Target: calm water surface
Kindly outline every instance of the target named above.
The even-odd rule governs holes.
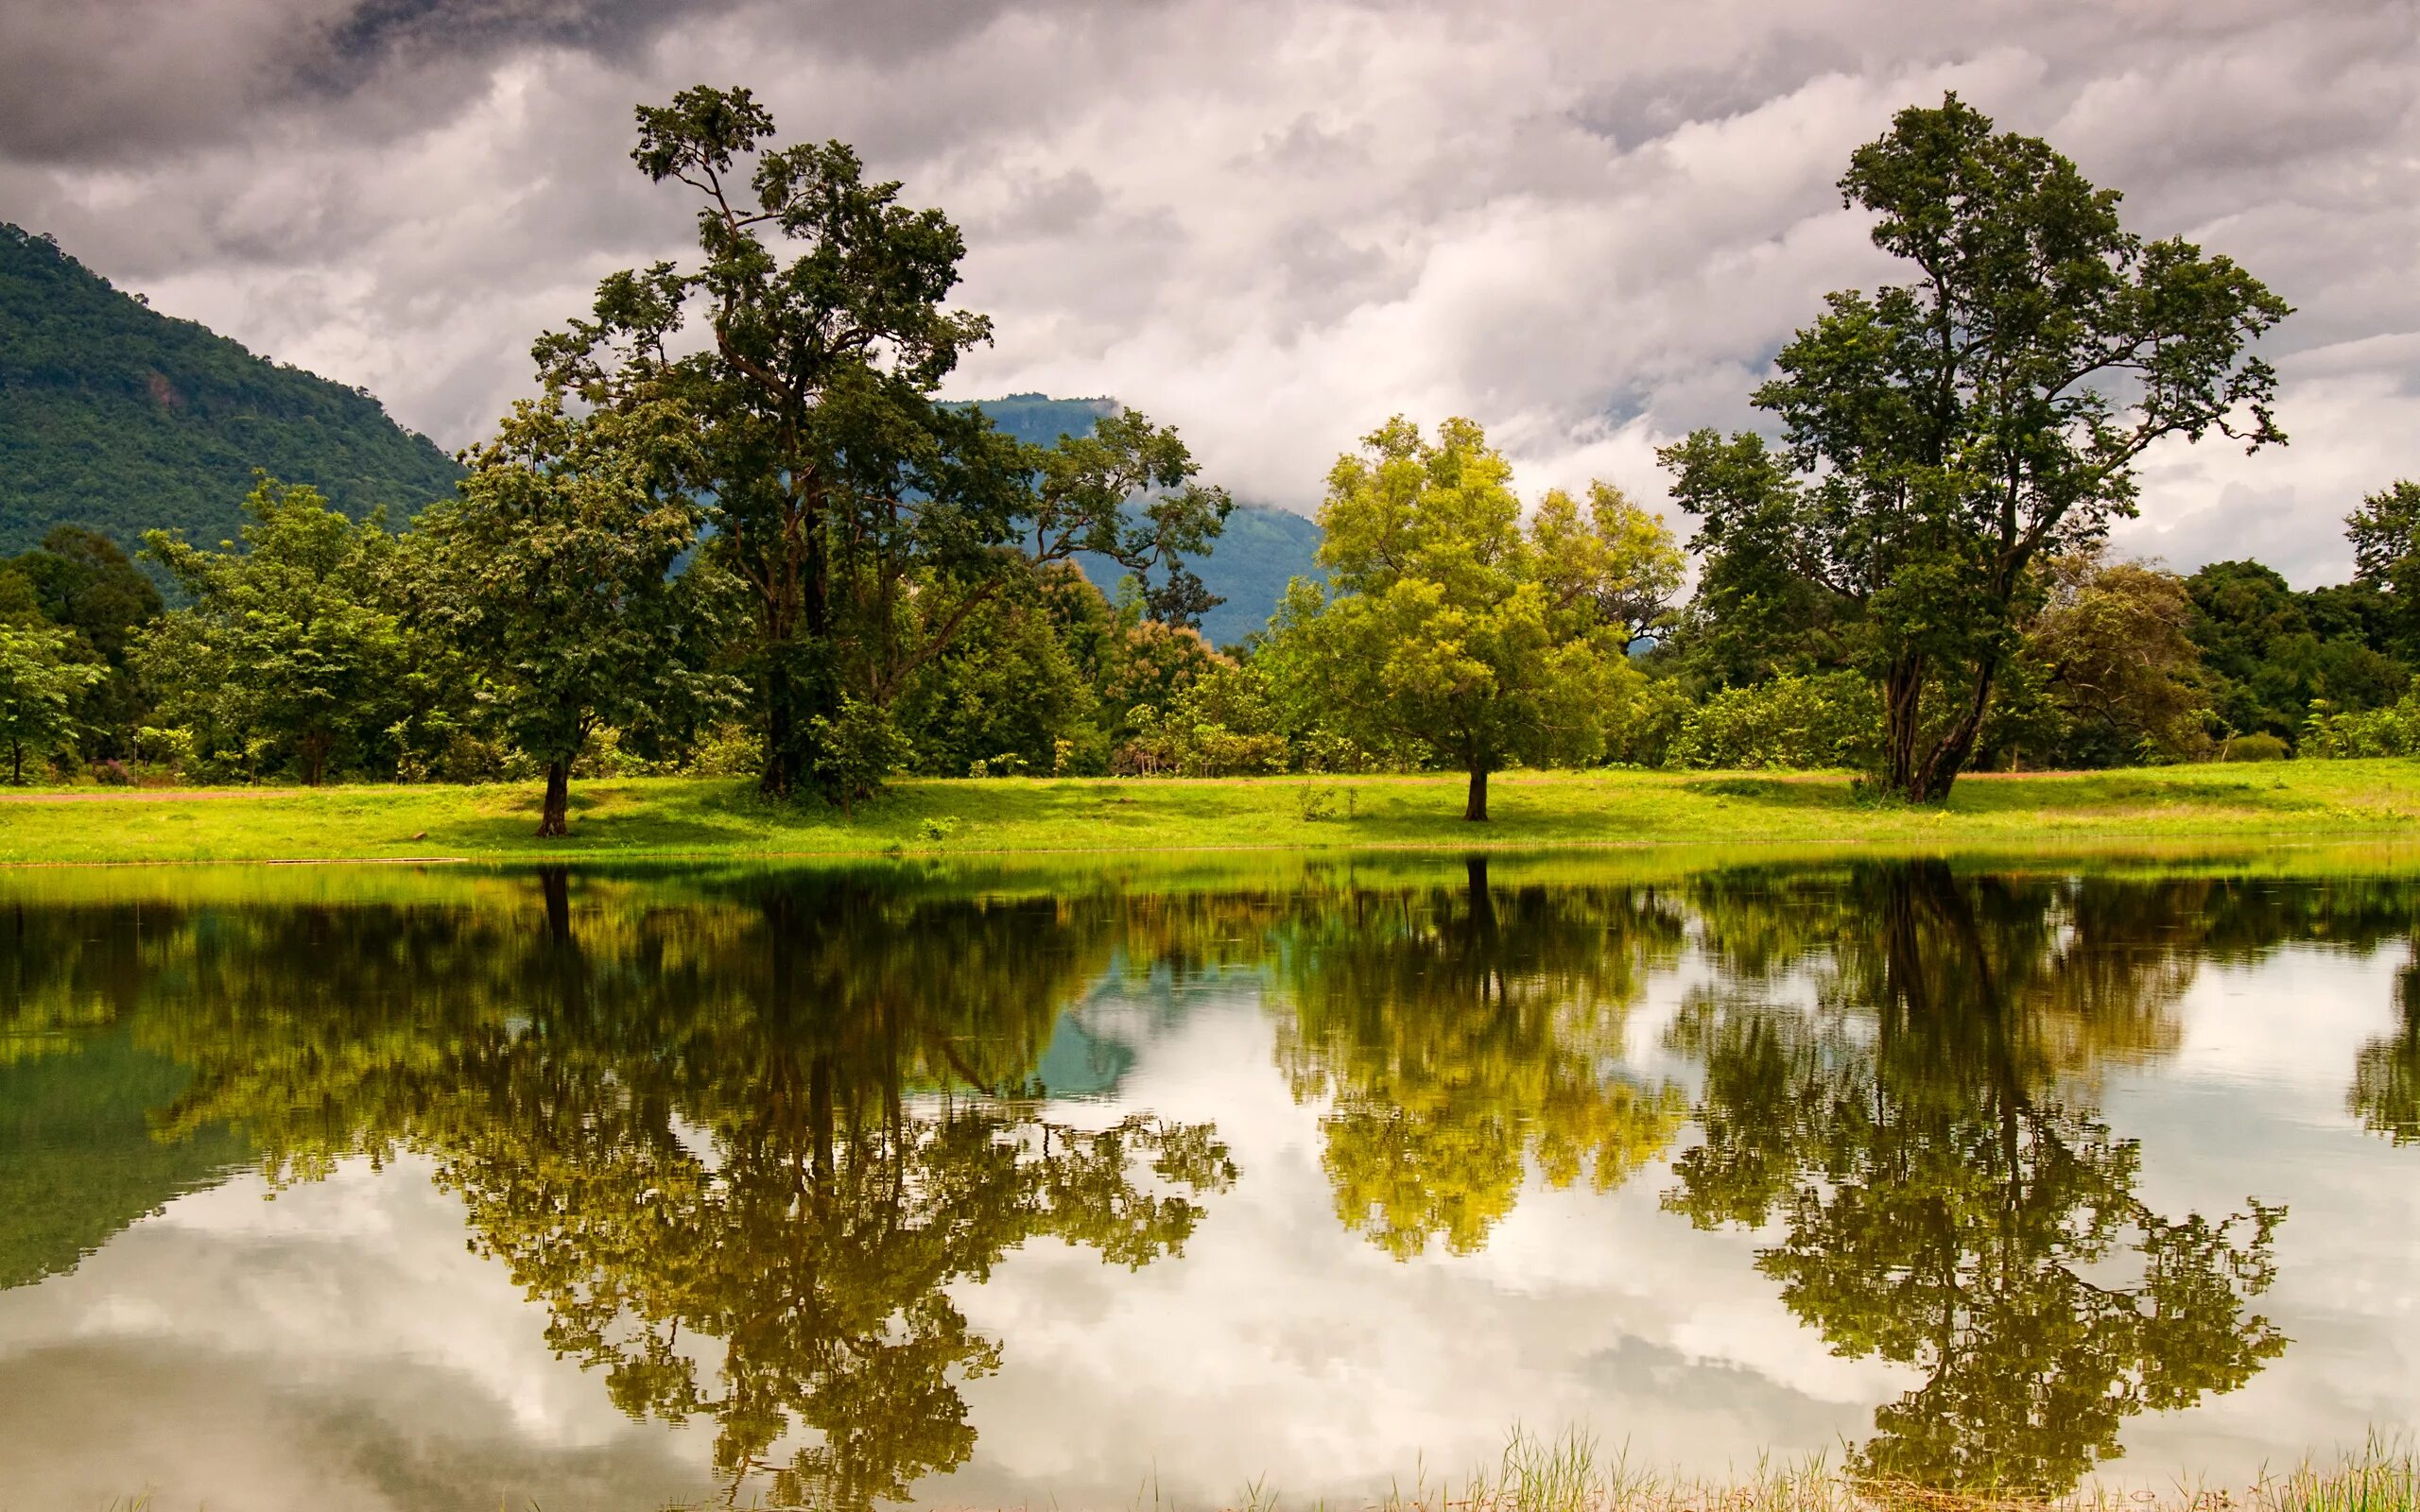
[[[2169,863],[1661,860],[1324,864],[1247,875],[357,871],[18,873],[0,886],[0,1503],[76,1508],[150,1489],[157,1508],[655,1508],[669,1499],[973,1505],[1219,1505],[1257,1477],[1298,1503],[1489,1461],[1512,1425],[1584,1427],[1637,1463],[1707,1473],[1809,1454],[1939,1484],[2219,1481],[2420,1420],[2420,990],[2412,864],[2259,857]]]

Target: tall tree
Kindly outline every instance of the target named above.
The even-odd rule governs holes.
[[[653,404],[575,419],[550,397],[517,404],[493,439],[475,451],[458,500],[433,507],[416,524],[433,548],[426,606],[480,670],[512,743],[545,770],[540,836],[566,834],[570,771],[600,727],[643,736],[686,725],[737,701],[732,679],[707,669],[721,643],[722,574],[711,563],[674,564],[697,544],[703,508],[679,486],[684,462],[694,450],[694,430],[675,405]]]
[[[774,123],[747,90],[692,87],[664,107],[639,107],[636,164],[652,181],[677,181],[699,196],[699,262],[615,273],[601,284],[592,317],[542,337],[533,352],[545,383],[608,408],[677,398],[697,421],[701,443],[687,485],[711,501],[715,551],[747,585],[755,618],[752,662],[768,792],[786,796],[804,782],[842,801],[866,786],[869,752],[891,751],[887,712],[910,675],[945,650],[1010,576],[1086,549],[1164,576],[1159,593],[1172,615],[1198,613],[1206,597],[1182,559],[1214,536],[1228,507],[1224,494],[1194,484],[1194,463],[1174,435],[1128,413],[1046,456],[994,431],[979,411],[942,406],[933,395],[968,349],[989,338],[988,319],[943,304],[958,281],[962,237],[942,212],[901,206],[896,182],[868,182],[856,151],[838,142],[758,150]],[[702,316],[710,339],[694,347],[680,336],[691,315]],[[1149,507],[1130,514],[1121,507],[1134,493],[1150,493]]]
[[[1875,214],[1874,243],[1911,266],[1912,283],[1829,296],[1827,312],[1785,347],[1754,402],[1781,421],[1785,446],[1772,462],[1761,438],[1700,432],[1662,453],[1683,505],[1703,517],[1710,578],[1726,576],[1736,553],[1771,566],[1866,622],[1857,660],[1884,695],[1884,783],[1910,800],[1940,799],[1969,759],[2029,610],[2029,570],[2042,555],[2088,550],[2135,507],[2135,461],[2156,440],[2218,432],[2256,447],[2284,441],[2270,413],[2275,374],[2246,349],[2290,308],[2238,265],[2177,238],[2148,242],[2119,223],[2118,192],[2097,188],[2042,140],[2004,131],[1952,94],[1939,107],[1903,110],[1886,136],[1857,150],[1841,185],[1845,202]]]
[[[1526,531],[1509,464],[1468,420],[1448,420],[1433,442],[1398,416],[1335,464],[1320,518],[1327,588],[1299,578],[1288,593],[1267,652],[1275,672],[1378,746],[1408,741],[1468,774],[1467,820],[1486,820],[1488,775],[1511,763],[1592,757],[1602,748],[1608,695],[1628,672],[1623,655],[1634,627],[1606,618],[1656,566],[1639,559],[1642,538],[1653,558],[1669,541],[1634,531],[1611,490],[1599,490],[1586,517],[1568,497],[1550,497]]]

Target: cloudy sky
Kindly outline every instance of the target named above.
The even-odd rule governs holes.
[[[1246,497],[1309,510],[1327,460],[1389,413],[1473,415],[1515,455],[1530,487],[1600,476],[1660,495],[1652,447],[1696,425],[1746,423],[1745,392],[1825,291],[1891,276],[1832,186],[1850,152],[1903,107],[1954,89],[2010,127],[2045,136],[2126,198],[2132,225],[2232,254],[2299,307],[2265,348],[2286,376],[2279,415],[2294,444],[2253,458],[2220,444],[2156,454],[2127,548],[2181,565],[2255,554],[2308,585],[2349,572],[2338,521],[2359,495],[2420,468],[2420,0],[2128,0],[2128,4],[1499,0],[1426,5],[1284,0],[14,0],[0,9],[0,217],[50,232],[100,273],[267,353],[378,392],[400,420],[457,447],[527,387],[529,338],[581,308],[601,273],[681,251],[690,210],[629,164],[631,107],[697,81],[752,86],[789,137],[840,137],[967,231],[965,303],[995,317],[998,340],[961,369],[953,393],[1113,394],[1184,430],[1214,476]]]

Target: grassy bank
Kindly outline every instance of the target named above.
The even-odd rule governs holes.
[[[1877,843],[1998,846],[2129,838],[2385,837],[2420,831],[2420,762],[2371,761],[2158,768],[2099,773],[1968,777],[1945,806],[1913,808],[1873,801],[1845,775],[1645,772],[1511,773],[1494,780],[1490,823],[1462,822],[1459,777],[907,781],[847,818],[819,803],[771,804],[736,780],[637,779],[578,783],[568,840],[536,840],[537,787],[351,786],[302,791],[167,794],[90,789],[0,798],[0,863],[452,858],[479,860],[1068,851],[1144,852],[1236,848],[1337,850],[1717,843]]]

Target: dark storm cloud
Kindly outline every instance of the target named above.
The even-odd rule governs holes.
[[[406,420],[455,445],[475,436],[527,382],[529,337],[581,307],[601,273],[682,249],[691,207],[630,169],[631,108],[698,81],[752,86],[790,137],[841,136],[969,232],[964,301],[996,316],[999,342],[969,359],[960,388],[1115,392],[1180,425],[1224,479],[1249,494],[1307,507],[1333,453],[1390,412],[1473,414],[1512,448],[1530,487],[1601,474],[1655,496],[1654,445],[1697,424],[1747,424],[1746,392],[1825,290],[1893,277],[1833,187],[1851,147],[1884,129],[1893,110],[1956,90],[2012,128],[2048,136],[2098,180],[2125,190],[2128,218],[2149,235],[2187,234],[2245,263],[2300,308],[2273,340],[2293,448],[2253,459],[2207,447],[2153,455],[2132,546],[2182,563],[2256,546],[2305,581],[2343,570],[2338,518],[2359,493],[2420,465],[2420,7],[2409,0],[2147,0],[2122,7],[2060,0],[1910,8],[1894,0],[1684,0],[1616,7],[1543,0],[1402,4],[1309,0],[154,0],[25,6],[0,8],[0,216],[52,231],[95,267],[267,352],[372,387]]]

